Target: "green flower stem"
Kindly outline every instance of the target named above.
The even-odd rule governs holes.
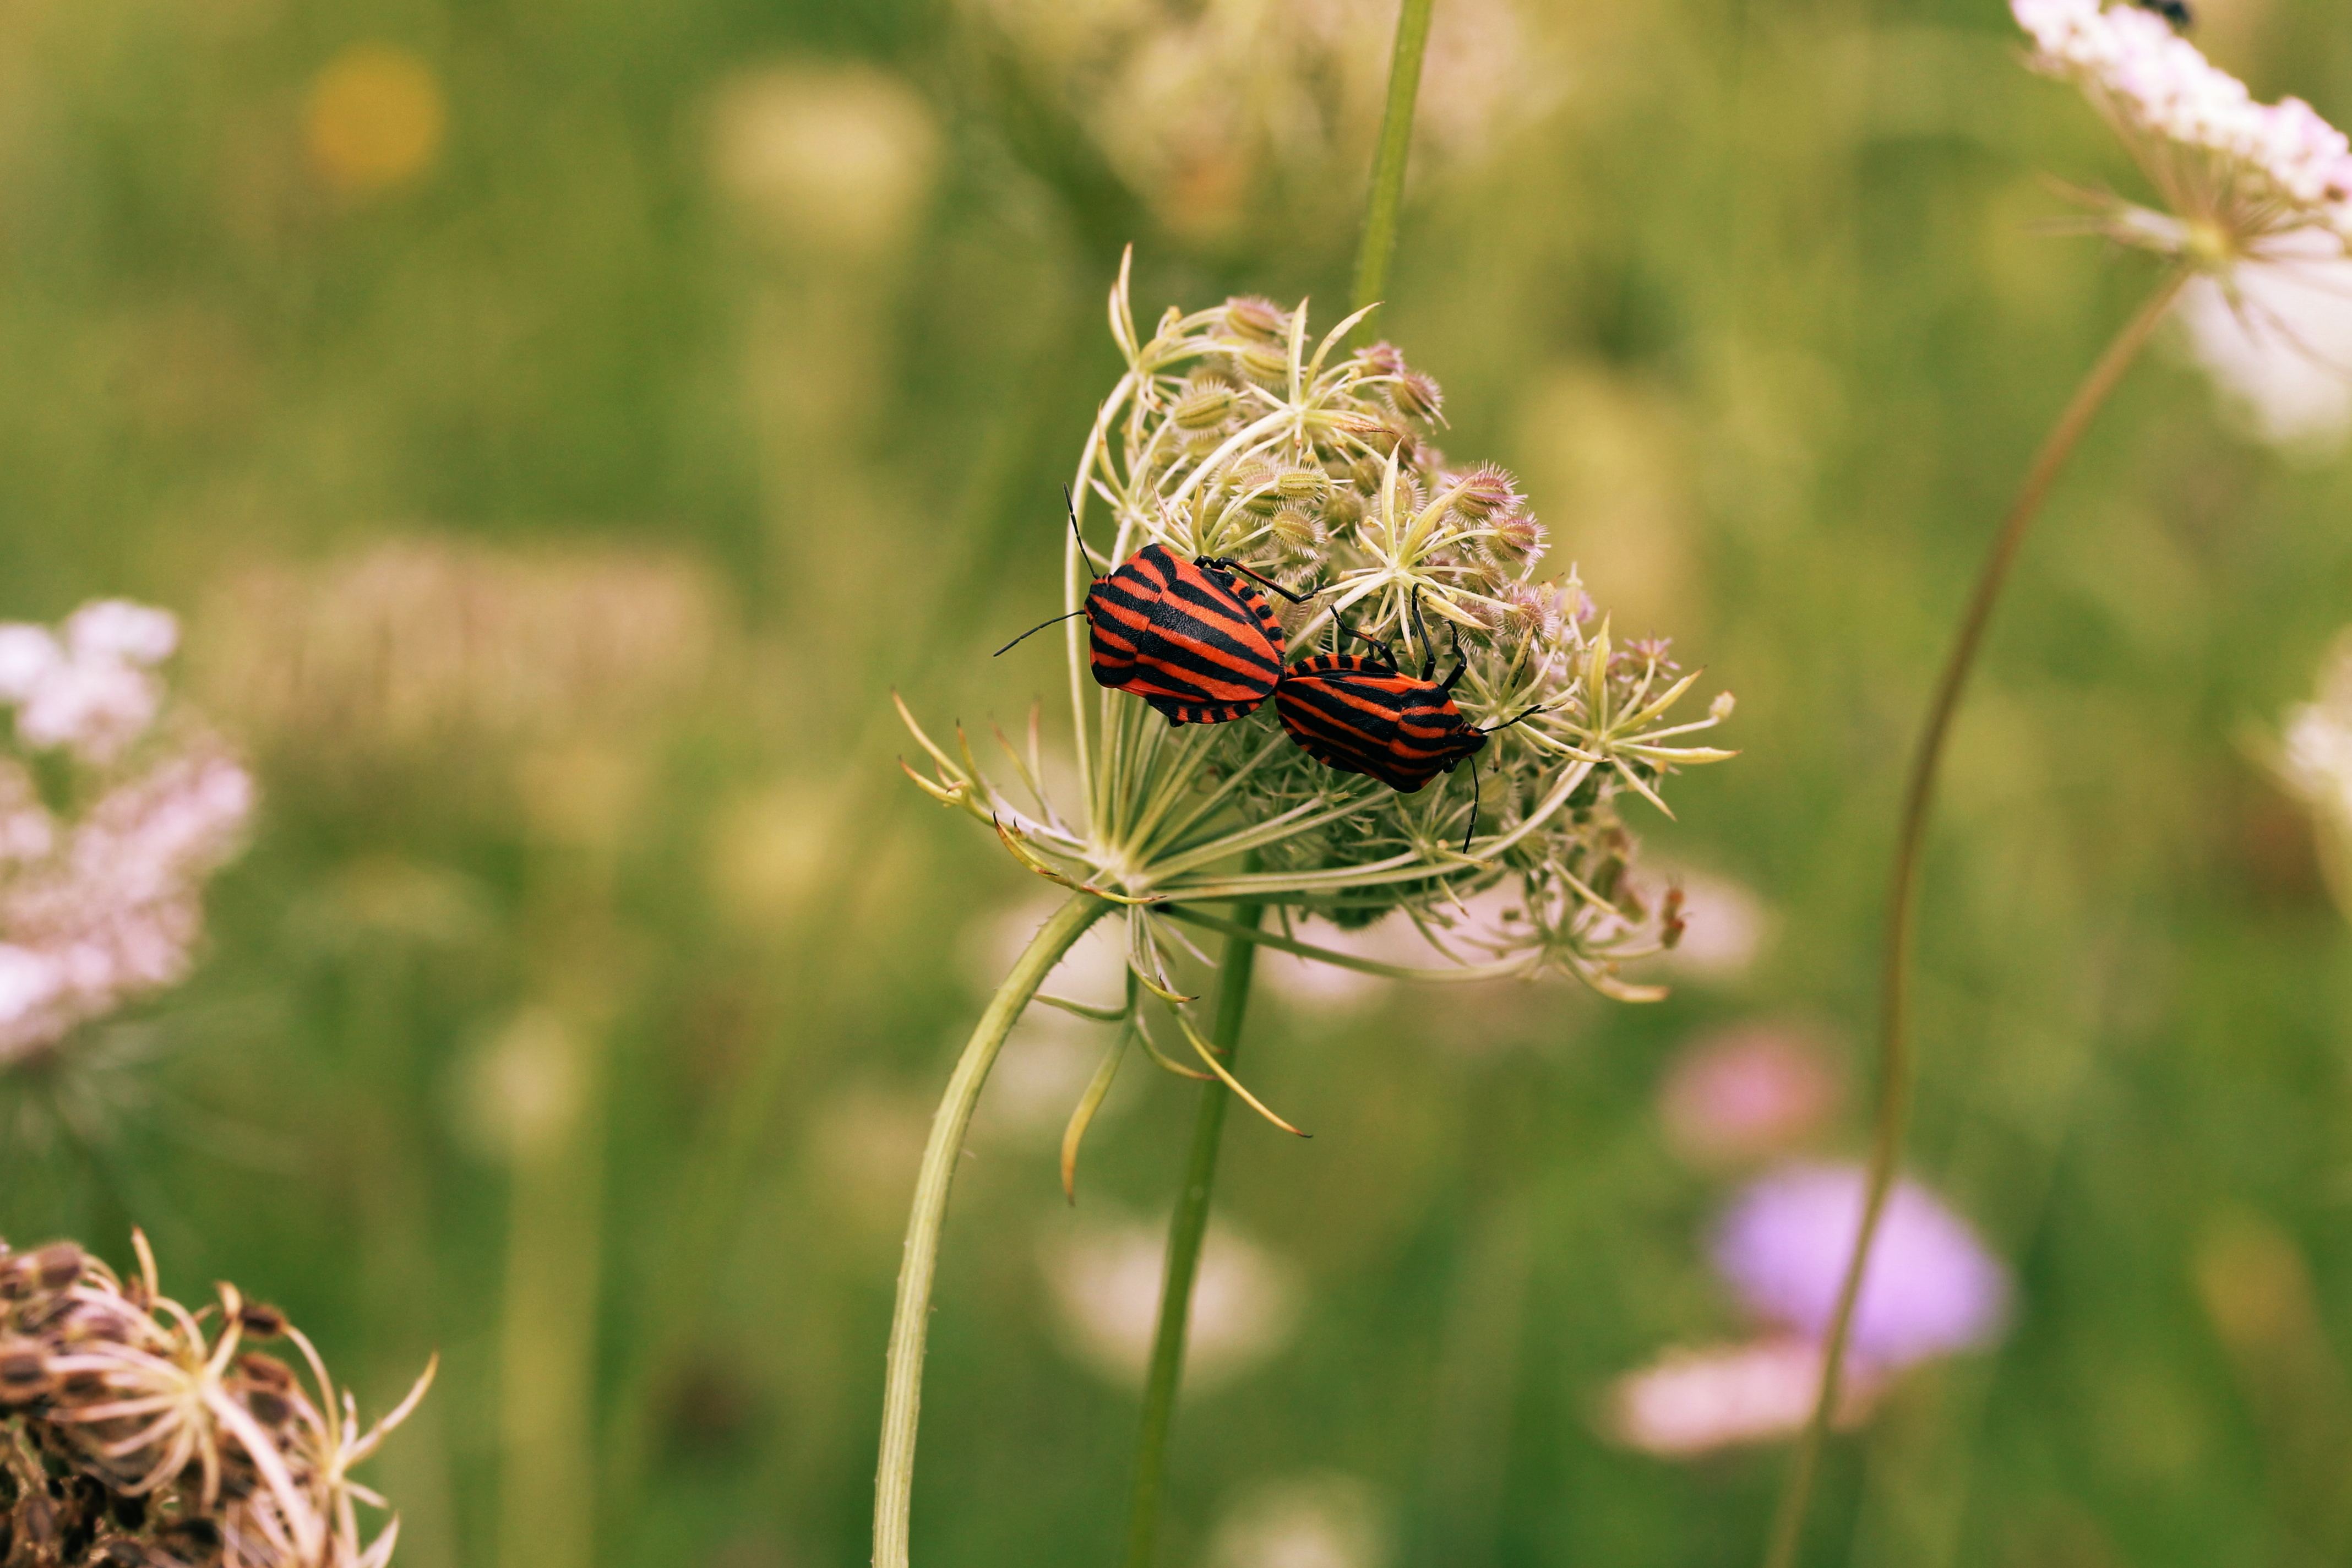
[[[1389,87],[1360,248],[1354,275],[1351,307],[1360,310],[1381,301],[1394,247],[1421,74],[1434,0],[1403,0],[1398,20]]]
[[[960,1058],[935,1116],[921,1162],[904,1247],[888,1346],[876,1506],[873,1568],[908,1568],[910,1501],[923,1363],[940,1240],[956,1164],[980,1090],[1010,1030],[1046,976],[1081,935],[1114,906],[1089,894],[1078,894],[1063,905],[1038,932],[997,989]]]
[[[1911,938],[1924,838],[1948,735],[1990,620],[2027,531],[2079,440],[2177,298],[2189,275],[2178,268],[2168,274],[2090,371],[2046,437],[1988,553],[1939,678],[1916,752],[1904,802],[1887,902],[1882,957],[1878,1096],[1863,1220],[1844,1275],[1826,1343],[1821,1386],[1813,1412],[1788,1470],[1765,1562],[1767,1568],[1793,1568],[1821,1457],[1836,1404],[1860,1287],[1893,1182],[1906,1131],[1913,1066],[1907,1032]]]
[[[1185,1177],[1171,1220],[1155,1338],[1146,1384],[1130,1497],[1127,1568],[1150,1568],[1156,1550],[1168,1443],[1185,1352],[1190,1308],[1197,1278],[1224,1121],[1233,1094],[1221,1080],[1202,1085]],[[1225,941],[1219,970],[1220,986],[1211,1041],[1230,1066],[1245,1016],[1257,943],[1253,940],[1263,915],[1262,905],[1236,905],[1234,924],[1238,930]]]

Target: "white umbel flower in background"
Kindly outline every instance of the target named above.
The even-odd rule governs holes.
[[[133,999],[184,979],[201,932],[203,882],[237,849],[255,801],[254,781],[220,742],[192,723],[158,726],[167,693],[154,669],[177,646],[177,622],[164,611],[112,599],[83,605],[56,631],[30,624],[0,624],[0,705],[15,709],[16,738],[24,752],[61,752],[73,761],[68,797],[56,805],[46,799],[25,756],[0,756],[0,1065],[29,1056]]]
[[[2195,271],[2179,304],[2191,351],[2257,437],[2307,458],[2330,455],[2352,428],[2352,142],[2298,98],[2264,105],[2154,13],[2123,0],[2012,0],[2012,12],[2038,45],[2032,66],[2077,85],[2115,128],[2158,193],[2165,211],[2151,210],[2114,197],[2095,196],[2091,228],[2122,243],[2158,252]]]
[[[2305,229],[2273,239],[2263,260],[2240,265],[2227,284],[2210,276],[2191,279],[2179,306],[2192,353],[2254,437],[2295,457],[2315,461],[2334,455],[2352,430],[2352,264],[2331,234]]]

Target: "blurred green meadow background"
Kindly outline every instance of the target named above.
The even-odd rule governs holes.
[[[206,956],[192,982],[6,1075],[0,1234],[80,1237],[121,1264],[138,1224],[184,1293],[223,1277],[286,1308],[375,1410],[438,1348],[439,1386],[376,1465],[412,1568],[865,1562],[884,1333],[916,1153],[956,1042],[1041,910],[1038,881],[900,778],[894,688],[925,718],[1016,723],[1063,679],[1048,640],[988,654],[1059,605],[1061,487],[1118,362],[1102,300],[1130,241],[1139,316],[1245,292],[1342,306],[1394,9],[1330,1],[796,0],[0,0],[0,616],[43,621],[125,594],[184,617],[175,689],[247,752],[265,792],[249,851],[211,886]],[[1558,984],[1415,991],[1270,974],[1245,1043],[1251,1085],[1317,1138],[1234,1120],[1162,1560],[1213,1568],[1748,1563],[1759,1555],[1783,1449],[1660,1459],[1612,1440],[1607,1389],[1666,1350],[1742,1331],[1703,1242],[1743,1167],[1677,1152],[1658,1094],[1679,1054],[1737,1029],[1801,1039],[1846,1087],[1808,1150],[1861,1149],[1880,891],[1906,747],[1979,551],[2048,421],[2150,279],[2149,262],[2035,228],[2070,210],[2044,176],[2138,189],[2125,156],[2075,93],[2029,75],[1999,0],[1440,0],[1402,242],[1381,330],[1446,387],[1450,454],[1504,461],[1622,634],[1659,634],[1738,697],[1734,762],[1681,782],[1678,821],[1641,819],[1647,853],[1692,889],[1690,951],[1653,966],[1673,998],[1630,1008]],[[1961,729],[1926,880],[1916,1172],[1972,1221],[2017,1276],[2006,1340],[1907,1377],[1833,1453],[1808,1562],[1864,1566],[2322,1563],[2352,1552],[2352,983],[2307,825],[2256,759],[2352,607],[2352,487],[2344,464],[2268,451],[2174,346],[2137,368],[2078,457],[2026,559]],[[917,1557],[960,1566],[1108,1562],[1118,1549],[1152,1268],[1195,1091],[1131,1065],[1090,1137],[1076,1208],[1061,1201],[1055,1146],[1100,1040],[1062,1016],[1025,1023],[982,1104],[948,1231],[915,1500]],[[2256,89],[2352,116],[2352,32],[2336,0],[2198,0],[2203,47]]]

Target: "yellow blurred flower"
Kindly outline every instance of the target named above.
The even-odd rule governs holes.
[[[352,46],[329,62],[315,77],[307,98],[304,130],[306,149],[313,168],[331,184],[351,195],[368,195],[411,181],[431,166],[440,148],[446,124],[443,90],[429,66],[415,53],[393,45],[371,42]]]

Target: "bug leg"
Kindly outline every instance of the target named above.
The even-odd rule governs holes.
[[[1470,776],[1472,791],[1471,813],[1463,845],[1462,853],[1467,857],[1477,822],[1479,811],[1479,792],[1475,761]]]
[[[1303,594],[1293,592],[1235,560],[1219,557],[1202,557],[1195,563],[1206,567],[1213,567],[1244,575],[1294,605],[1302,605],[1325,590],[1318,586]]]

